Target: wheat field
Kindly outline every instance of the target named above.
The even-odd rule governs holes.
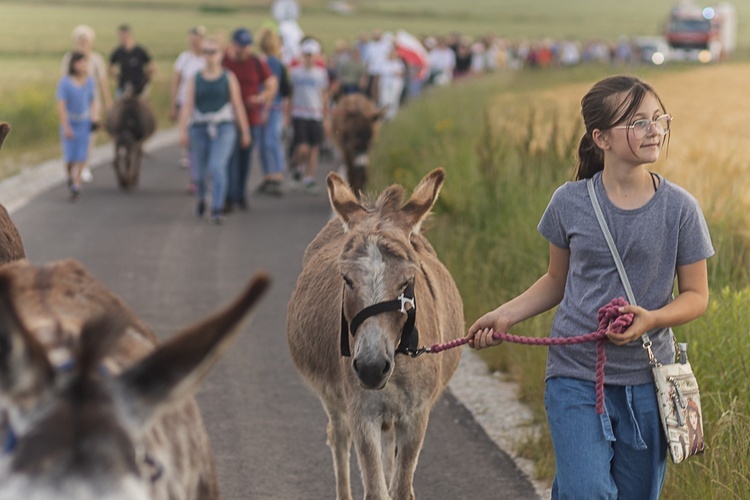
[[[689,191],[700,201],[709,220],[731,211],[738,215],[746,236],[750,235],[750,143],[747,139],[750,135],[750,101],[742,90],[750,79],[750,64],[743,63],[721,66],[699,67],[677,72],[651,74],[644,79],[653,86],[674,118],[667,151],[653,168]],[[492,105],[493,126],[506,133],[522,135],[533,129],[532,148],[546,148],[553,126],[559,126],[558,135],[561,140],[577,139],[584,129],[579,115],[580,100],[590,87],[591,83],[560,86],[549,89],[527,92],[521,99],[517,93],[497,95]],[[530,104],[534,112],[531,116],[528,111]],[[568,116],[576,117],[568,120],[559,118]],[[533,128],[527,123],[533,119]]]

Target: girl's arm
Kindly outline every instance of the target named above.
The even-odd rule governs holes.
[[[193,78],[187,81],[185,99],[183,105],[180,110],[179,124],[180,134],[180,142],[183,147],[187,147],[189,143],[188,124],[193,113],[195,96],[195,79]]]
[[[252,141],[249,131],[248,119],[246,114],[246,110],[241,95],[239,84],[235,75],[231,72],[227,70],[227,75],[229,79],[230,91],[230,98],[233,106],[238,127],[240,128],[241,138],[241,144],[243,148],[249,147]]]
[[[689,322],[701,316],[707,310],[709,293],[707,274],[707,264],[705,259],[691,264],[677,267],[677,274],[679,295],[671,303],[657,310],[649,311],[639,306],[625,306],[620,308],[620,313],[634,313],[634,320],[630,327],[622,334],[608,333],[609,340],[616,345],[623,345],[638,339],[649,330],[678,326]]]
[[[65,136],[69,140],[73,138],[73,133],[68,120],[66,107],[66,103],[65,99],[57,99],[57,111],[60,123],[63,129]]]
[[[548,310],[559,304],[563,298],[569,265],[570,251],[556,246],[550,243],[550,259],[547,273],[537,280],[533,285],[520,295],[478,319],[469,329],[467,337],[470,346],[480,349],[501,343],[503,341],[492,338],[495,331],[506,333],[514,325]]]

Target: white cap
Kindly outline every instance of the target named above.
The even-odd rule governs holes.
[[[321,46],[316,40],[312,39],[308,39],[302,42],[300,47],[302,54],[316,55],[320,54],[321,50]]]

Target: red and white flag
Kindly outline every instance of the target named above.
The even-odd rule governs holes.
[[[428,54],[422,43],[416,37],[405,31],[399,30],[396,35],[394,42],[398,55],[409,65],[419,68],[419,77],[422,78],[426,77],[429,71],[429,67]]]

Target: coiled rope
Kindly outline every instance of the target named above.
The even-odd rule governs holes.
[[[621,297],[613,300],[598,310],[598,331],[582,335],[570,337],[545,338],[525,337],[499,332],[493,332],[493,338],[512,343],[530,345],[570,345],[596,341],[597,358],[596,367],[596,391],[597,395],[596,410],[599,415],[604,414],[604,366],[606,362],[606,356],[603,343],[607,341],[607,332],[620,333],[624,332],[632,323],[634,314],[630,313],[620,313],[619,308],[628,305],[628,301]],[[437,353],[466,344],[469,340],[465,337],[444,343],[434,344],[424,352]]]

